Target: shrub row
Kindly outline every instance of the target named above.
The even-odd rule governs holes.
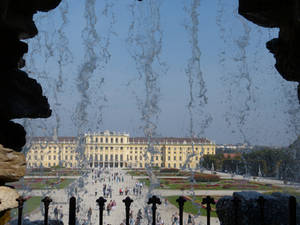
[[[194,180],[197,182],[216,182],[220,181],[220,177],[218,175],[210,174],[195,174],[194,176]]]
[[[179,171],[179,169],[175,168],[162,168],[164,169],[160,169],[160,173],[178,173]]]

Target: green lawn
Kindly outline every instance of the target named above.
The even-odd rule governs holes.
[[[184,205],[184,212],[189,213],[194,215],[198,214],[200,208],[200,212],[202,216],[206,216],[206,209],[203,208],[202,209],[200,204],[202,201],[203,196],[195,196],[195,200],[194,204],[192,201],[186,201]],[[167,199],[170,203],[174,205],[178,208],[178,203],[176,202],[176,198],[177,200],[179,196],[168,196],[163,198],[167,198]],[[215,211],[211,211],[211,217],[217,217],[217,215]],[[212,209],[215,210],[215,205],[211,205]],[[217,200],[216,198],[213,199]],[[212,195],[211,197],[213,197]],[[219,196],[218,198],[220,198]]]
[[[38,196],[34,196],[29,199],[24,203],[23,214],[24,215],[30,214],[33,211],[39,207],[40,207],[41,202],[42,198],[43,197]],[[11,211],[11,217],[13,218],[17,217],[18,213],[17,215],[18,209],[14,209],[12,210]]]

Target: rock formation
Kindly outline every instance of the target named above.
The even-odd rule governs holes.
[[[300,44],[299,40],[300,36],[300,2],[297,0],[288,0],[284,1],[280,0],[239,0],[239,14],[243,16],[257,25],[269,28],[279,28],[279,36],[267,42],[266,46],[276,59],[275,67],[285,80],[300,82]],[[298,83],[298,98],[300,103],[300,87]]]
[[[1,218],[6,216],[6,210],[17,206],[16,198],[19,197],[16,191],[9,187],[3,185],[7,182],[16,181],[25,175],[26,164],[24,154],[19,153],[25,144],[25,137],[26,133],[24,129],[21,125],[11,121],[12,119],[21,118],[46,118],[50,116],[51,112],[47,98],[43,95],[41,86],[36,80],[31,78],[24,72],[20,70],[25,64],[23,56],[28,50],[28,45],[20,40],[34,37],[38,32],[33,19],[33,15],[39,11],[46,12],[57,7],[61,0],[0,0],[0,46],[1,50],[0,57],[0,186],[0,219],[0,223],[8,218]]]
[[[4,148],[1,144],[0,147],[0,182],[3,181],[10,182],[17,181],[25,175],[26,169],[26,163],[24,154],[17,152],[7,148]],[[1,209],[1,204],[0,207]]]
[[[259,197],[265,198],[263,207],[264,211],[264,224],[273,225],[288,225],[288,202],[290,195],[286,194],[278,193],[274,193],[270,195],[267,195],[256,192],[236,192],[231,196],[227,196],[219,199],[216,206],[217,214],[219,218],[221,225],[230,225],[234,224],[253,225],[261,224],[261,207],[259,203]],[[300,207],[297,204],[297,222],[300,218],[299,211]],[[237,205],[234,205],[234,199],[238,202]]]

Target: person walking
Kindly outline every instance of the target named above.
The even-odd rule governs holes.
[[[107,215],[110,216],[111,206],[111,201],[107,206]]]
[[[187,223],[188,225],[192,225],[192,218],[191,214],[188,214],[188,219]]]
[[[91,221],[92,211],[91,206],[88,211],[88,215],[87,216],[89,221]]]
[[[54,210],[55,219],[58,220],[58,210],[56,206]]]

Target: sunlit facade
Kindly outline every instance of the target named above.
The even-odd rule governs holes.
[[[111,168],[144,168],[148,164],[156,167],[165,168],[198,168],[200,159],[203,155],[210,154],[215,154],[216,147],[215,143],[204,138],[175,138],[171,137],[163,138],[153,138],[150,143],[145,137],[132,137],[127,133],[121,133],[105,131],[100,133],[86,134],[81,143],[77,137],[58,137],[55,142],[52,138],[38,137],[33,139],[30,149],[27,154],[27,167],[32,168],[36,168],[43,167],[47,168],[59,166],[69,168],[87,167],[96,168],[100,167]]]

